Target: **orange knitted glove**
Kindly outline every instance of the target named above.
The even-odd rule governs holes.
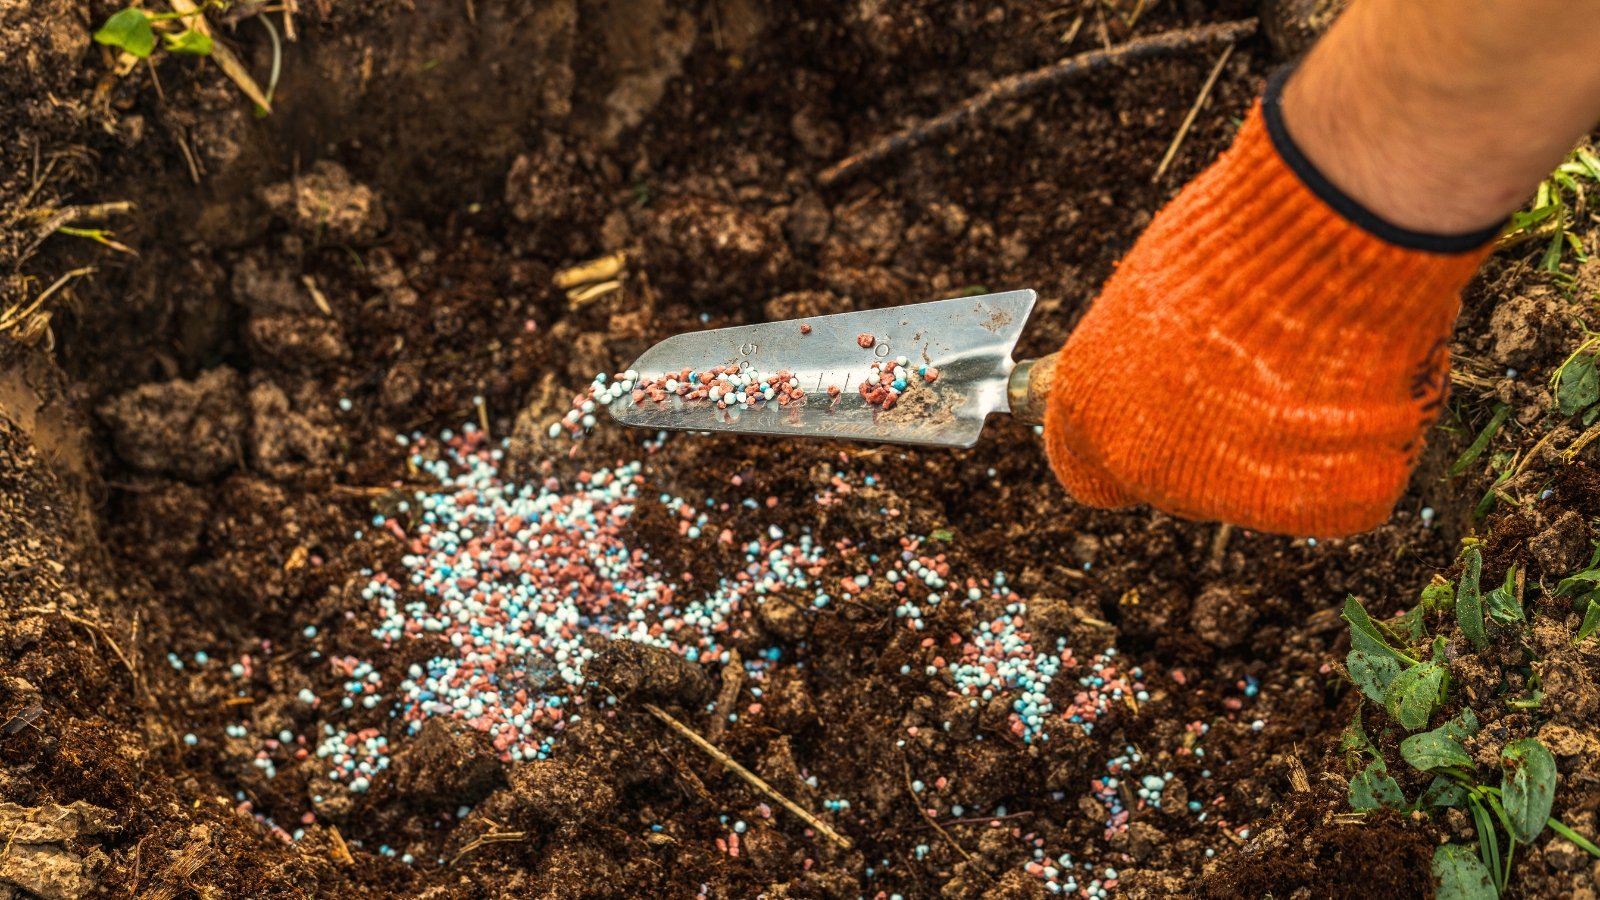
[[[1077,501],[1106,508],[1142,502],[1188,518],[1215,519],[1265,531],[1324,536],[1354,533],[1382,523],[1401,493],[1444,398],[1449,365],[1448,340],[1463,288],[1487,253],[1496,229],[1451,237],[1415,233],[1383,222],[1332,186],[1304,159],[1287,134],[1277,102],[1281,73],[1246,120],[1232,147],[1156,215],[1062,349],[1044,415],[1046,446],[1054,472]]]

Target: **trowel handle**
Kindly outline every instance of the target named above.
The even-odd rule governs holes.
[[[1051,354],[1040,358],[1022,361],[1015,366],[1008,381],[1008,398],[1012,416],[1023,423],[1036,424],[1043,422],[1045,408],[1058,358],[1058,354]]]

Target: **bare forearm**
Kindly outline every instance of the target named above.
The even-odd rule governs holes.
[[[1444,234],[1469,232],[1494,225],[1519,206],[1577,140],[1600,119],[1600,0],[1357,0],[1313,49],[1283,91],[1285,125],[1303,153],[1332,183],[1376,215],[1401,228]]]

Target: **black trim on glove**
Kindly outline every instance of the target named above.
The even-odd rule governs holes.
[[[1326,178],[1302,152],[1287,131],[1282,106],[1282,90],[1295,69],[1293,65],[1287,65],[1276,71],[1269,79],[1262,101],[1263,118],[1274,147],[1286,164],[1316,196],[1350,222],[1377,237],[1399,247],[1438,254],[1455,254],[1477,249],[1497,236],[1503,224],[1464,234],[1444,235],[1417,231],[1398,226],[1382,218],[1348,195]]]

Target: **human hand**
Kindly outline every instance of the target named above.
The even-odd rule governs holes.
[[[1459,307],[1459,293],[1484,257],[1495,229],[1448,237],[1411,232],[1378,220],[1318,176],[1284,132],[1277,84],[1249,116],[1232,147],[1158,214],[1106,285],[1058,356],[1045,416],[1046,447],[1055,472],[1076,500],[1112,508],[1142,502],[1189,518],[1216,519],[1268,531],[1327,536],[1358,532],[1381,523],[1402,491],[1444,397],[1448,368],[1448,337]]]

